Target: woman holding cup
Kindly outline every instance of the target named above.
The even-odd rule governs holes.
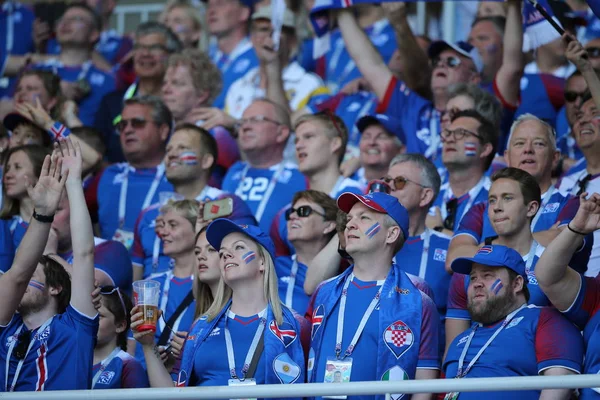
[[[304,356],[300,338],[300,324],[293,313],[281,303],[278,294],[277,279],[274,267],[274,246],[269,236],[257,227],[237,224],[225,219],[217,219],[208,226],[206,237],[212,246],[219,249],[220,265],[222,279],[218,286],[212,306],[193,326],[184,345],[180,370],[171,377],[162,365],[158,349],[144,345],[151,387],[167,387],[173,385],[173,380],[180,386],[208,386],[291,383],[305,382]],[[131,323],[134,331],[139,322]]]

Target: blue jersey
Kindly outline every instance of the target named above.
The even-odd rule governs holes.
[[[15,391],[68,390],[91,389],[92,377],[93,354],[99,323],[97,314],[93,319],[83,315],[69,305],[64,313],[54,316],[50,324],[45,326],[43,330],[34,329],[31,336],[32,346],[26,357],[15,386]],[[0,326],[0,382],[4,384],[8,373],[8,385],[11,386],[19,360],[15,357],[14,348],[10,359],[9,368],[6,372],[6,362],[10,348],[18,339],[18,331],[27,330],[19,313],[15,313],[11,321],[5,326]],[[3,385],[2,391],[6,391]]]
[[[29,224],[22,219],[20,215],[14,215],[10,220],[6,220],[9,224],[10,232],[12,236],[13,244],[15,251],[17,250],[27,230]]]
[[[572,135],[571,129],[568,123],[566,115],[566,107],[563,107],[558,113],[556,121],[557,143],[557,147],[561,152],[565,156],[575,160],[580,160],[585,157],[577,145],[575,139]]]
[[[600,282],[599,278],[582,277],[581,287],[573,304],[563,314],[572,322],[576,324],[579,329],[583,330],[583,337],[586,347],[585,360],[583,368],[583,373],[588,374],[596,374],[600,373],[600,313],[597,312],[600,310]],[[600,389],[585,389],[580,389],[580,400],[600,399]]]
[[[458,198],[454,197],[449,182],[446,183],[441,186],[439,194],[430,210],[430,213],[435,213],[435,207],[440,208],[442,219],[446,219],[449,214],[453,212],[455,216],[454,218],[453,231],[456,231],[459,227],[461,220],[472,207],[479,203],[487,201],[488,197],[488,193],[491,183],[488,177],[483,176],[477,184],[466,193]],[[452,201],[456,203],[454,207],[448,207],[448,203]]]
[[[12,265],[13,260],[15,252],[15,249],[10,228],[10,220],[6,220],[0,219],[0,273],[6,272]]]
[[[167,272],[152,275],[147,279],[159,282],[160,286],[159,308],[162,310],[163,316],[158,319],[156,327],[155,338],[157,343],[164,329],[170,330],[171,337],[175,331],[188,331],[194,320],[195,306],[195,300],[184,310],[170,327],[166,326],[166,322],[170,319],[192,289],[193,283],[193,277],[180,278],[173,276],[172,270]],[[135,357],[142,365],[146,365],[142,347],[139,343],[136,347],[136,353]]]
[[[213,102],[213,106],[222,109],[225,107],[225,97],[230,87],[234,82],[242,77],[250,70],[260,65],[258,59],[252,44],[248,38],[244,38],[230,54],[225,54],[218,49],[216,45],[209,47],[209,55],[214,64],[218,67],[221,72],[223,85],[221,92]]]
[[[579,205],[577,199],[552,187],[542,197],[542,204],[531,225],[531,233],[544,231],[550,229],[557,221],[561,225],[568,224],[576,214]],[[458,228],[455,232],[454,236],[465,235],[469,235],[479,244],[489,237],[497,236],[497,235],[489,219],[489,206],[487,200],[471,207],[466,213],[462,219]]]
[[[33,69],[51,71],[58,75],[63,81],[74,83],[80,80],[84,80],[89,84],[90,90],[88,95],[82,99],[78,101],[79,113],[79,118],[84,125],[91,126],[94,124],[96,113],[104,96],[116,89],[115,77],[97,68],[89,61],[80,66],[73,67],[64,65],[58,61],[53,59],[33,66]]]
[[[287,256],[277,257],[275,261],[275,267],[278,279],[279,296],[282,301],[289,308],[294,310],[300,315],[305,315],[310,299],[304,290],[304,283],[306,278],[307,266],[304,264],[296,261],[296,255],[292,256]]]
[[[110,165],[103,172],[98,185],[96,195],[98,206],[98,214],[101,237],[105,239],[111,239],[119,228],[129,232],[133,232],[137,218],[142,210],[150,205],[159,201],[159,192],[173,192],[173,187],[166,179],[163,166],[146,169],[136,169],[125,163]],[[127,181],[127,190],[125,198],[125,213],[123,222],[120,228],[119,207],[121,191],[125,180]],[[158,186],[152,184],[158,180]],[[157,187],[152,194],[153,186]]]
[[[433,299],[437,307],[439,314],[443,321],[446,311],[446,304],[451,275],[445,271],[445,262],[450,239],[447,235],[428,229],[420,235],[407,238],[402,248],[395,256],[395,262],[406,272],[424,279],[433,291]],[[426,241],[428,242],[425,251],[428,255],[423,259],[424,247]]]
[[[126,55],[133,49],[133,41],[129,37],[118,34],[116,30],[111,30],[101,32],[100,38],[95,47],[95,50],[108,62],[113,65],[117,64]],[[48,40],[46,48],[46,54],[60,54],[61,46],[54,37]]]
[[[521,79],[520,103],[514,115],[515,119],[526,113],[530,113],[554,126],[558,112],[564,103],[564,90],[565,80],[550,74],[535,74],[525,73]]]
[[[9,78],[4,76],[7,60],[10,55],[24,55],[31,52],[35,52],[35,48],[32,36],[33,22],[35,18],[33,11],[28,7],[14,1],[4,1],[0,6],[0,99],[11,97],[13,93],[16,81],[16,77]]]
[[[583,341],[578,330],[554,309],[533,307],[529,306],[520,310],[500,332],[484,351],[468,372],[464,378],[533,376],[542,375],[548,368],[563,368],[579,373],[583,362]],[[473,327],[457,336],[449,346],[443,369],[447,378],[451,379],[457,377],[458,361],[473,330]],[[464,369],[491,337],[500,327],[501,321],[494,324],[482,326],[478,324],[464,359]],[[510,392],[461,392],[458,399],[462,400],[487,398],[491,400],[518,399],[538,399],[541,391],[512,391]]]
[[[237,162],[228,171],[223,182],[223,190],[234,193],[247,203],[263,231],[268,232],[272,222],[279,210],[292,201],[294,193],[307,189],[307,179],[294,164],[283,162],[266,169],[251,168],[246,162]]]
[[[99,373],[97,381],[92,389],[110,389],[133,388],[145,388],[150,387],[148,376],[142,365],[134,358],[126,352],[122,350],[111,360],[109,360],[108,364],[103,367],[102,363],[106,363],[106,360],[93,366],[92,375],[94,378]]]

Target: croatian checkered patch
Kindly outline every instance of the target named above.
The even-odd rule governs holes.
[[[398,320],[388,326],[384,332],[384,341],[386,345],[398,359],[414,344],[414,336],[412,331],[402,320]]]

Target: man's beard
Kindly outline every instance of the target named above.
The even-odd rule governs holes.
[[[468,310],[473,321],[478,322],[485,325],[494,323],[506,317],[516,300],[515,294],[511,291],[507,290],[505,294],[501,296],[493,296],[486,299],[484,303],[478,303],[476,306],[470,299],[468,303]]]
[[[27,303],[22,300],[18,307],[17,311],[23,316],[34,314],[42,310],[46,305],[49,301],[49,296],[45,293],[35,296],[29,296]],[[36,288],[32,290],[37,290]]]

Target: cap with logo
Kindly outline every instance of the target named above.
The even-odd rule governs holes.
[[[272,17],[272,9],[271,5],[270,5],[259,8],[252,15],[251,19],[254,20],[261,19],[265,19],[270,21]],[[284,12],[283,19],[283,26],[292,29],[296,29],[295,22],[295,17],[292,11],[286,7]]]
[[[356,122],[356,126],[361,134],[370,126],[373,125],[378,124],[384,127],[384,128],[389,134],[397,137],[404,142],[404,132],[402,128],[401,121],[394,117],[383,114],[374,114],[372,115],[366,115],[362,117]]]
[[[480,248],[477,252],[474,257],[466,257],[458,258],[452,262],[451,267],[453,271],[459,273],[467,275],[471,273],[472,265],[475,263],[491,267],[505,267],[512,270],[521,276],[526,277],[526,267],[522,257],[516,250],[502,245],[487,245]]]
[[[483,60],[482,60],[478,50],[475,47],[468,43],[463,41],[459,41],[454,44],[441,40],[433,42],[429,47],[428,52],[429,59],[433,59],[439,56],[444,50],[448,49],[453,50],[463,56],[468,58],[472,60],[478,72],[481,72],[483,69]]]
[[[207,229],[206,234],[207,239],[213,248],[219,250],[221,247],[222,240],[228,235],[235,232],[241,233],[249,237],[263,246],[270,254],[273,260],[275,260],[275,246],[269,235],[263,232],[259,227],[251,225],[239,225],[225,218],[219,218],[210,223]]]

